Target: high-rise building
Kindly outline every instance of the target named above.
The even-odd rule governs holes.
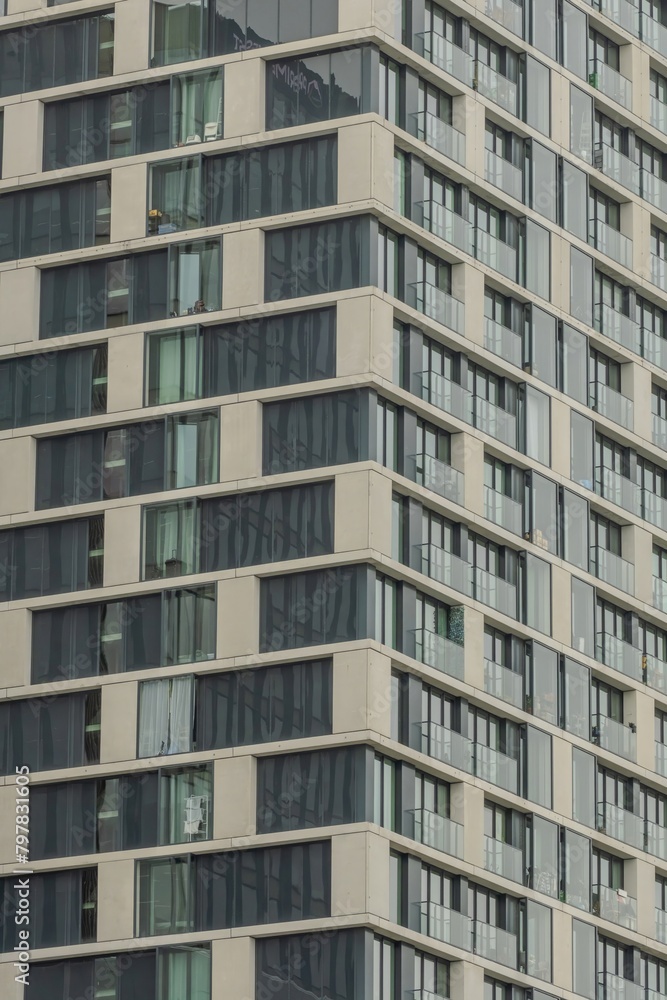
[[[0,1],[0,994],[4,1000],[650,1000],[667,997],[667,0],[190,0]]]

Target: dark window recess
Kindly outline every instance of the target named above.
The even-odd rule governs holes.
[[[49,699],[28,699],[0,702],[0,774],[14,774],[16,768],[26,765],[32,772],[82,766],[99,762],[101,719],[101,697],[99,691],[55,696]]]
[[[128,998],[140,997],[144,1000],[167,1000],[173,995],[172,988],[183,991],[182,996],[210,1000],[211,992],[211,960],[210,945],[205,944],[112,954],[94,955],[51,962],[31,963],[29,982],[25,990],[25,1000],[66,1000],[91,997]]]
[[[201,540],[201,571],[205,572],[327,554],[333,552],[334,510],[334,482],[327,482],[276,490],[267,490],[252,494],[243,494],[228,498],[205,500],[202,505]]]
[[[369,392],[364,390],[351,390],[331,394],[289,399],[263,406],[263,474],[268,475],[363,461],[369,459]]]
[[[363,821],[369,818],[366,806],[366,747],[342,748],[261,758],[258,762],[257,781],[257,833],[263,833],[310,828]]]
[[[32,670],[31,683],[119,673],[133,670],[196,662],[214,658],[216,650],[216,592],[214,584],[177,590],[168,590],[101,604],[83,604],[33,612]]]
[[[204,160],[205,191],[212,193],[206,200],[206,224],[214,225],[267,216],[291,213],[334,204],[337,198],[337,136],[327,136],[311,140],[242,151]],[[153,168],[154,184],[158,170],[169,170],[165,164]]]
[[[222,261],[221,243],[219,239],[171,245],[167,248],[120,258],[90,261],[41,270],[40,299],[40,338],[45,339],[57,336],[118,327],[133,323],[145,323],[177,316],[189,316],[219,310],[221,305]]]
[[[213,837],[212,772],[210,766],[198,765],[190,768],[170,769],[80,781],[31,786],[30,806],[35,825],[30,845],[30,857],[35,860],[186,843],[209,839]]]
[[[132,425],[44,439],[37,441],[36,486],[36,509],[45,509],[209,484],[218,480],[219,414],[218,410],[183,414]]]
[[[331,849],[329,841],[211,854],[188,855],[139,862],[137,870],[137,936],[239,927],[293,920],[320,919],[331,914]]]
[[[335,33],[338,29],[338,0],[273,0],[269,4],[252,0],[225,0],[212,6],[196,1],[185,6],[174,5],[167,0],[153,0],[153,65],[160,65],[259,48],[277,44]]]
[[[319,935],[308,934],[288,936],[257,938],[255,944],[255,998],[274,997],[278,1000],[296,1000],[301,997],[321,998],[325,1000],[348,1000],[366,995],[366,934],[362,929],[332,931]]]
[[[0,362],[0,430],[49,422],[72,419],[105,413],[107,407],[108,349],[106,343],[98,346],[14,358]]]
[[[332,665],[330,659],[202,675],[197,682],[196,746],[203,750],[249,745],[299,738],[310,738],[332,733]]]
[[[260,651],[264,652],[334,642],[343,642],[368,637],[368,571],[362,564],[268,578],[260,580]]]
[[[86,181],[81,181],[8,193],[0,196],[0,262],[84,248],[110,243],[110,216],[111,182],[109,177]]]
[[[274,230],[266,233],[265,268],[265,300],[274,301],[359,287],[369,283],[370,236],[370,222],[367,216],[330,222],[318,223],[291,229]]]
[[[92,588],[101,586],[103,581],[104,537],[104,518],[100,516],[84,520],[70,520],[32,525],[0,531],[0,602],[18,600]]]
[[[35,949],[75,945],[94,942],[97,935],[97,868],[85,868],[52,872],[40,872],[29,876],[30,947]],[[11,952],[19,942],[19,931],[23,927],[15,922],[15,916],[19,908],[20,898],[17,887],[19,876],[12,875],[2,880],[0,898],[4,898],[4,904],[0,910],[0,937],[3,952]]]
[[[156,405],[249,391],[334,377],[336,372],[336,309],[327,309],[251,319],[237,323],[205,328],[197,327],[150,335],[148,342],[148,376],[147,405]]]
[[[266,128],[272,130],[357,115],[371,110],[371,62],[374,51],[369,47],[360,47],[316,55],[278,60],[267,64]]]
[[[50,20],[45,23],[33,23],[17,29],[0,33],[0,64],[2,71],[0,78],[0,98],[32,91],[80,83],[84,81],[113,75],[114,13],[101,13],[88,17],[65,20]]]

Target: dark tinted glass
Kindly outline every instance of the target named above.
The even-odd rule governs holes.
[[[370,233],[367,219],[363,217],[290,229],[272,231],[266,234],[266,276],[265,298],[272,301],[358,287],[368,282],[367,256],[364,252],[364,241],[368,241]]]
[[[364,954],[365,936],[363,930],[339,930],[320,935],[311,934],[256,939],[256,997],[270,996],[278,1000],[300,1000],[304,997],[316,997],[322,1000],[352,1000],[365,995],[365,963]]]
[[[106,412],[107,390],[107,363],[108,353],[106,344],[99,347],[60,351],[46,355],[37,354],[22,358],[0,362],[0,430],[57,420],[66,420]]]
[[[263,473],[268,475],[366,460],[369,456],[368,406],[369,400],[367,391],[352,390],[333,394],[291,399],[266,405],[263,409]]]
[[[98,755],[85,744],[84,724],[90,716],[94,701],[99,703],[99,692],[54,696],[48,700],[28,699],[6,702],[0,706],[0,764],[3,773],[14,773],[15,767],[26,765],[32,770],[46,770],[80,766],[86,763],[97,762],[91,758]]]
[[[89,573],[89,534],[92,521],[78,520],[40,524],[0,532],[0,600],[15,600],[84,589],[92,585]]]
[[[358,114],[369,109],[370,96],[364,80],[364,62],[371,57],[371,48],[354,48],[320,55],[280,60],[267,64],[267,129],[275,129]]]

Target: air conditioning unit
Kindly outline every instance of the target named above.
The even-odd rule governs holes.
[[[186,837],[190,839],[196,838],[207,839],[209,836],[209,825],[210,795],[201,795],[199,796],[190,796],[185,799],[184,810],[184,824],[183,831]]]

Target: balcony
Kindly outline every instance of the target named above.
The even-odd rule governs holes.
[[[667,860],[667,827],[660,825],[649,820],[645,820],[645,850],[650,854],[662,860]]]
[[[472,394],[469,390],[438,373],[431,371],[425,371],[420,374],[421,388],[421,398],[440,409],[468,423],[472,423]]]
[[[447,944],[468,951],[472,951],[472,944],[473,922],[468,916],[433,902],[423,902],[416,904],[419,910],[419,929],[421,933]]]
[[[650,17],[647,13],[642,13],[640,21],[640,37],[644,42],[664,57],[667,52],[667,27],[659,21]]]
[[[523,857],[523,852],[519,849],[501,841],[485,836],[484,840],[485,856],[484,867],[489,871],[495,874],[509,879],[520,884],[524,884],[525,867]]]
[[[522,366],[523,354],[522,338],[520,334],[485,316],[484,347],[518,367]]]
[[[652,414],[652,439],[654,444],[663,449],[667,449],[667,419],[656,414]]]
[[[494,102],[516,116],[518,105],[517,98],[518,94],[517,85],[508,78],[502,75],[484,63],[476,60],[475,64],[473,85],[478,93]]]
[[[667,778],[667,745],[666,745],[655,740],[655,768],[657,773]]]
[[[652,602],[654,607],[667,614],[667,581],[653,576],[652,581]]]
[[[641,193],[644,199],[663,211],[667,211],[667,184],[662,179],[644,168],[641,174]]]
[[[517,281],[517,252],[514,247],[488,232],[479,228],[473,228],[473,251],[476,259],[502,274],[512,281]]]
[[[420,662],[458,679],[463,679],[464,673],[464,647],[432,631],[423,628],[415,630],[415,658]]]
[[[604,885],[592,885],[592,912],[596,915],[631,930],[636,930],[636,900],[622,890],[613,889]]]
[[[596,825],[597,831],[637,849],[644,850],[645,841],[644,820],[639,816],[611,803],[600,803],[597,809],[597,821]]]
[[[639,14],[638,7],[633,4],[630,0],[598,0],[597,4],[592,4],[592,6],[596,6],[605,14],[619,25],[636,37],[639,35]]]
[[[667,260],[654,254],[651,254],[651,282],[663,290],[667,292]]]
[[[590,85],[626,108],[631,109],[632,101],[632,82],[604,62],[597,61],[589,74],[588,81]]]
[[[641,986],[631,981],[609,973],[598,974],[597,995],[597,1000],[655,1000]]]
[[[654,526],[667,529],[667,499],[646,489],[640,490],[642,501],[642,505],[641,509],[643,518],[650,522]]]
[[[433,722],[424,722],[420,724],[422,752],[438,760],[471,774],[473,773],[473,745],[471,740],[452,730]]]
[[[656,907],[655,914],[655,921],[656,925],[655,932],[656,940],[664,944],[667,944],[667,911],[660,909]]]
[[[650,110],[651,124],[657,129],[667,134],[667,103],[664,103],[651,94],[650,105]]]
[[[454,554],[431,543],[425,543],[416,547],[420,561],[420,570],[423,574],[436,581],[469,596],[471,592],[471,568],[469,563]]]
[[[600,747],[631,761],[636,761],[636,731],[607,716],[598,714],[592,716],[591,722],[592,726],[592,740]]]
[[[667,370],[667,340],[651,330],[643,327],[641,331],[642,341],[642,356],[662,369]]]
[[[523,535],[523,505],[510,497],[485,485],[484,492],[484,513],[486,518],[496,524],[518,535]]]
[[[595,307],[595,329],[611,340],[637,354],[641,354],[641,341],[640,328],[637,323],[628,316],[602,303],[597,303]]]
[[[417,203],[422,207],[423,215],[423,226],[438,237],[467,253],[472,254],[472,229],[468,219],[461,215],[432,200]]]
[[[600,496],[636,515],[641,516],[642,505],[641,490],[635,482],[613,470],[606,467],[596,467],[595,492]]]
[[[486,0],[486,7],[485,11],[486,15],[493,19],[518,36],[523,38],[523,6],[513,0]]]
[[[410,289],[414,289],[417,310],[428,317],[433,319],[457,333],[464,334],[465,311],[464,303],[429,282],[418,282],[410,285]]]
[[[518,793],[519,784],[518,761],[496,749],[480,743],[473,743],[474,773],[477,777],[513,793]]]
[[[641,649],[611,634],[601,632],[596,634],[596,644],[595,657],[598,661],[623,674],[639,682],[644,682],[643,655]]]
[[[524,708],[523,676],[496,662],[484,659],[484,688],[485,692],[519,708]]]
[[[594,164],[597,168],[601,169],[605,176],[610,178],[629,190],[638,195],[640,191],[641,182],[639,165],[616,149],[606,143],[597,143],[594,152]]]
[[[523,203],[523,171],[505,158],[485,148],[485,177],[487,181],[517,200]]]
[[[609,386],[599,381],[590,381],[589,386],[589,405],[597,412],[629,430],[633,430],[633,401]]]
[[[644,654],[643,659],[645,674],[645,681],[648,686],[663,693],[667,693],[667,663],[650,654]]]
[[[591,219],[589,223],[589,244],[599,251],[625,267],[632,268],[632,241],[620,232],[609,225],[599,220]]]
[[[412,456],[410,460],[414,462],[414,473],[413,478],[415,482],[457,504],[463,504],[464,498],[464,477],[461,472],[430,455],[421,454]]]
[[[494,925],[480,921],[475,921],[474,928],[474,953],[483,957],[514,969],[518,969],[518,939],[516,935]]]
[[[414,820],[414,839],[423,844],[458,858],[463,858],[464,829],[462,825],[448,818],[425,808],[411,810]]]
[[[517,615],[517,587],[509,582],[482,568],[475,567],[473,573],[473,598],[483,603],[499,612],[516,619]]]
[[[516,447],[517,435],[516,418],[514,414],[503,409],[498,405],[480,397],[475,397],[473,403],[473,425],[482,431],[512,447]]]
[[[442,120],[432,113],[427,111],[413,113],[416,127],[416,137],[440,153],[459,164],[465,164],[466,146],[465,134],[461,132],[448,123]]]
[[[618,588],[629,594],[634,594],[634,565],[628,561],[600,546],[591,546],[589,553],[589,571],[598,578],[609,584]]]
[[[421,39],[423,46],[423,54],[425,58],[444,71],[466,85],[472,86],[473,79],[473,60],[467,51],[455,45],[441,35],[431,31],[419,33],[417,37]]]

